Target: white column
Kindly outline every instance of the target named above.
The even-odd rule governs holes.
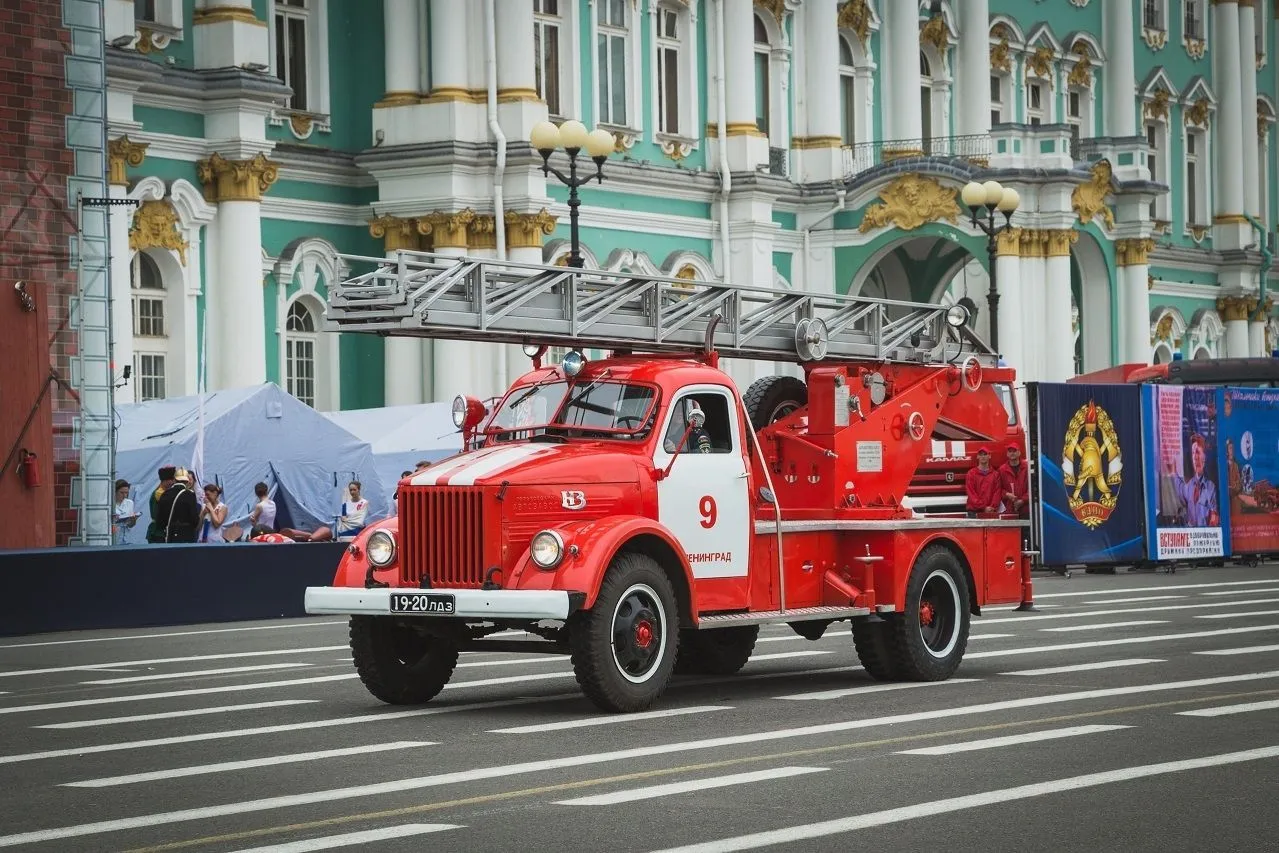
[[[383,99],[384,104],[407,104],[416,103],[418,99],[421,70],[420,66],[422,54],[418,40],[420,9],[420,0],[385,0],[384,11],[385,46],[385,93]]]
[[[534,213],[519,213],[509,210],[505,216],[508,260],[514,263],[544,264],[542,245],[544,238],[554,231],[557,219],[545,210]],[[532,360],[523,353],[521,346],[506,346],[505,360],[507,385],[514,383],[517,379],[532,370]]]
[[[802,50],[798,51],[804,74],[801,95],[805,105],[805,120],[801,135],[796,136],[792,144],[798,148],[800,172],[804,181],[825,181],[842,177],[842,135],[839,62],[838,5],[837,0],[809,0],[799,10],[803,27]]]
[[[206,299],[210,344],[208,351],[209,391],[255,385],[266,382],[266,341],[261,240],[261,196],[277,179],[279,166],[260,154],[249,160],[232,161],[215,154],[197,164],[197,172],[205,187],[206,196],[218,203],[217,258],[217,279],[208,285]]]
[[[1243,51],[1240,39],[1239,6],[1235,1],[1213,3],[1212,55],[1214,64],[1214,88],[1220,98],[1217,119],[1217,130],[1213,143],[1216,159],[1216,176],[1215,211],[1216,217],[1241,215],[1244,211],[1245,143],[1256,151],[1256,134],[1249,140],[1242,139],[1244,82],[1242,78],[1240,57]],[[1247,62],[1254,71],[1253,47],[1250,43],[1247,47]],[[1255,94],[1251,109],[1255,112]]]
[[[998,306],[999,354],[1008,364],[1018,371],[1019,379],[1026,380],[1025,372],[1028,368],[1025,351],[1022,306],[1022,295],[1025,290],[1021,277],[1021,265],[1019,235],[1018,231],[1009,230],[1000,235],[994,269],[1000,300]],[[976,299],[986,311],[990,310],[988,304],[982,299]]]
[[[1104,78],[1105,84],[1105,136],[1130,136],[1138,134],[1136,106],[1136,80],[1134,46],[1135,39],[1134,18],[1140,13],[1131,0],[1105,0],[1105,22],[1103,34],[1107,56]]]
[[[965,0],[959,4],[960,28],[956,82],[959,112],[956,118],[956,134],[960,136],[988,134],[990,129],[989,0]]]
[[[499,117],[503,131],[509,140],[527,140],[534,124],[547,118],[547,107],[536,91],[536,66],[533,4],[522,0],[495,0],[496,20],[497,74]],[[562,33],[561,56],[569,50],[568,33]],[[568,93],[561,93],[563,101],[567,101]]]
[[[434,402],[447,402],[459,395],[476,395],[478,374],[472,359],[472,344],[466,341],[440,338],[434,340],[432,389]],[[468,228],[474,220],[474,213],[470,210],[457,213],[433,214],[418,221],[423,225],[429,224],[435,254],[458,257],[466,256],[468,249]]]
[[[194,32],[194,56],[196,69],[240,67],[250,64],[269,65],[268,23],[255,17],[252,0],[216,0],[193,19],[191,28]]]
[[[1256,356],[1268,357],[1272,354],[1266,351],[1265,331],[1266,327],[1266,315],[1262,314],[1253,317],[1261,317],[1249,323],[1249,354]]]
[[[890,142],[899,141],[916,148],[922,136],[920,54],[918,8],[915,2],[899,2],[882,3],[883,30],[881,54],[889,65],[887,79],[889,98],[893,108],[885,112],[885,139]]]
[[[1148,254],[1154,247],[1153,241],[1148,238],[1117,240],[1116,257],[1118,281],[1121,289],[1120,334],[1120,353],[1123,363],[1150,363],[1150,306],[1148,280],[1149,271]]]
[[[384,406],[414,405],[428,401],[425,370],[431,343],[430,339],[401,336],[387,336],[384,340]],[[400,250],[416,250],[420,248],[420,238],[415,221],[384,215],[369,222],[371,236],[383,240],[386,257],[394,260]]]
[[[432,96],[448,99],[466,95],[468,87],[467,71],[468,67],[467,54],[469,44],[467,26],[467,10],[472,4],[460,3],[455,0],[431,0],[430,15],[430,49]]]
[[[1070,247],[1077,238],[1078,232],[1072,229],[1048,231],[1043,314],[1046,332],[1044,349],[1046,362],[1043,379],[1050,382],[1062,382],[1074,376],[1074,339],[1071,316],[1071,280]]]
[[[1218,299],[1217,306],[1224,322],[1225,330],[1225,351],[1222,355],[1229,358],[1243,358],[1255,354],[1251,347],[1249,315],[1257,307],[1255,298],[1235,295]]]
[[[1239,62],[1241,81],[1241,124],[1239,134],[1242,148],[1243,192],[1244,212],[1254,217],[1260,217],[1260,190],[1259,181],[1252,178],[1260,175],[1259,160],[1257,102],[1257,79],[1255,42],[1256,36],[1256,9],[1254,0],[1248,3],[1240,3],[1238,8],[1240,45]]]
[[[1020,334],[1022,345],[1022,367],[1020,378],[1037,381],[1045,379],[1047,359],[1046,348],[1048,323],[1045,314],[1045,265],[1042,236],[1045,232],[1038,229],[1026,229],[1022,231],[1019,270],[1017,278],[1006,286],[1001,276],[1000,283],[1001,298],[1011,288],[1019,291],[1020,315]],[[1004,335],[1004,325],[1001,311],[1000,335]]]
[[[768,162],[768,140],[756,126],[756,104],[754,34],[754,5],[746,0],[723,0],[724,32],[720,45],[725,51],[726,127],[720,129],[720,142],[727,145],[730,168],[734,171],[752,171],[757,165]]]

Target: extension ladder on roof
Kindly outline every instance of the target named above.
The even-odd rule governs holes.
[[[996,356],[970,329],[953,326],[947,321],[948,306],[735,285],[665,277],[403,251],[391,258],[342,255],[351,268],[372,268],[329,289],[328,330],[507,343],[660,352],[689,352],[711,344],[725,357],[781,361],[843,359],[929,363],[962,361],[972,356],[993,365]]]

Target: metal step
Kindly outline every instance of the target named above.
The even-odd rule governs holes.
[[[871,614],[870,609],[862,607],[818,606],[812,607],[788,609],[784,611],[769,611],[720,614],[699,617],[698,629],[709,629],[748,625],[805,621],[835,620]]]
[[[947,322],[948,306],[809,292],[737,286],[721,283],[404,251],[391,258],[342,255],[351,268],[370,270],[330,288],[327,330],[504,343],[683,353],[710,343],[724,356],[768,360],[862,359],[919,363],[958,362],[973,355],[986,364],[995,364],[995,353],[966,327],[958,328]]]

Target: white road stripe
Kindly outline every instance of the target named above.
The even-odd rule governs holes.
[[[1056,598],[1138,593],[1162,592],[1172,590],[1200,589],[1224,587],[1253,586],[1276,583],[1273,579],[1203,583],[1163,586],[1134,587],[1100,591],[1095,589],[1082,591],[1055,593],[1036,594],[1034,599],[1045,598]]]
[[[1091,630],[1103,630],[1116,628],[1163,624],[1168,624],[1168,620],[1143,620],[1141,621],[1128,621],[1113,623],[1105,623],[1081,625],[1062,626],[1050,628],[1044,628],[1038,629],[1045,632],[1072,632]]]
[[[111,667],[128,668],[165,664],[261,657],[268,657],[339,651],[348,649],[350,645],[343,645],[216,654],[113,662],[98,664],[89,664],[26,670],[14,670],[0,672],[0,678],[68,672],[89,672],[104,671]]]
[[[249,626],[232,628],[193,630],[189,631],[113,636],[106,637],[0,645],[0,650],[89,643],[155,639],[199,635],[271,630],[282,630],[342,625],[348,625],[346,621],[330,621],[296,623],[284,625]]]
[[[176,768],[165,770],[94,779],[62,784],[61,787],[89,788],[101,788],[186,777],[274,766],[280,764],[298,763],[363,754],[400,750],[438,745],[434,742],[410,741],[398,741],[369,744],[361,746],[264,757],[253,759]]]
[[[457,668],[465,668],[503,666],[523,664],[531,664],[548,662],[562,662],[568,659],[569,655],[561,654],[545,654],[534,657],[466,662],[457,664]]]
[[[459,825],[445,824],[407,824],[377,829],[333,835],[237,851],[234,853],[308,853],[349,847],[353,848],[379,841],[418,836],[447,830],[463,828]]]
[[[991,618],[982,617],[978,624],[983,625],[1053,619],[1075,619],[1101,616],[1102,617],[1125,614],[1144,614],[1173,611],[1245,606],[1252,604],[1266,604],[1279,602],[1278,598],[1253,601],[1237,601],[1158,606],[1157,607],[1126,608],[1110,610],[1067,612],[1026,616]]]
[[[649,799],[770,780],[781,779],[829,771],[824,767],[780,767],[770,769],[650,786],[554,802],[556,805],[609,806]]]
[[[1276,593],[1279,592],[1279,586],[1260,589],[1236,590],[1205,592],[1199,594],[1205,596],[1229,596],[1246,595]]]
[[[1225,649],[1198,651],[1193,653],[1198,655],[1225,656],[1279,651],[1279,645],[1261,645],[1255,646]]]
[[[732,706],[692,706],[665,710],[618,715],[599,715],[586,718],[489,730],[489,733],[526,734],[590,727],[687,715],[723,710],[732,710]]]
[[[1167,661],[1159,659],[1122,659],[1120,660],[1099,661],[1087,663],[999,673],[1008,676],[1030,676],[1030,677],[1078,672],[1090,672],[1094,670],[1126,667],[1151,663],[1161,663]]]
[[[1197,639],[1255,632],[1279,630],[1279,625],[1266,625],[1208,631],[1202,631],[1163,635],[1134,637],[1060,644],[1045,646],[966,653],[965,660],[992,657],[1011,656],[1104,647],[1110,646],[1140,644],[1185,639]]]
[[[569,700],[580,699],[580,692],[546,696],[463,704],[405,711],[395,711],[294,723],[288,723],[240,729],[68,748],[20,754],[0,755],[0,765],[104,753],[255,736],[369,723],[380,726],[384,721],[473,711],[477,711]]]
[[[969,640],[977,640],[1000,639],[1018,636],[1016,634],[1000,633],[992,633],[988,634],[969,634]]]
[[[274,810],[460,784],[491,779],[504,779],[540,772],[741,745],[768,742],[928,720],[957,717],[1126,695],[1135,695],[1279,678],[1279,670],[1264,672],[1039,696],[968,706],[952,707],[874,718],[744,734],[531,761],[296,794],[257,798],[244,801],[88,823],[0,836],[0,847],[7,847]],[[1264,758],[1279,755],[1279,746],[1246,754],[1264,753]]]
[[[856,687],[835,689],[786,695],[774,697],[775,699],[801,701],[818,700],[828,700],[864,694],[968,683],[981,680],[965,678],[953,678],[938,682],[911,682],[884,684],[872,684]]]
[[[1086,725],[1080,726],[1018,734],[900,751],[896,754],[936,756],[1031,743],[1131,728],[1125,725]]]
[[[1135,597],[1115,599],[1110,599],[1102,601],[1088,601],[1083,603],[1083,606],[1098,606],[1111,604],[1132,603],[1166,600],[1181,599],[1187,598],[1183,595],[1155,595],[1157,596]]]
[[[654,853],[730,853],[842,834],[919,819],[1092,787],[1201,769],[1269,759],[1279,757],[1279,745],[1252,750],[1124,768],[932,801],[844,818],[728,838],[663,850]]]
[[[1215,619],[1238,618],[1279,615],[1279,610],[1268,610],[1264,611],[1255,611],[1236,613],[1210,614],[1205,614],[1197,615],[1196,618],[1205,619]]]
[[[791,633],[790,635],[766,637],[760,637],[756,640],[756,644],[780,642],[790,642],[803,640],[807,642],[807,638]],[[822,639],[826,639],[824,636]]]
[[[60,730],[90,728],[136,722],[140,722],[233,712],[274,708],[304,704],[313,704],[321,701],[312,699],[299,699],[297,700],[285,700],[203,708],[139,715],[76,721],[33,726],[33,728]]]
[[[821,655],[827,655],[832,653],[832,651],[826,650],[804,650],[798,651],[757,655],[752,655],[750,662],[764,661]]]
[[[122,678],[95,680],[79,682],[84,685],[113,685],[194,677],[268,671],[312,666],[308,663],[295,661],[294,662],[267,664],[172,673],[162,673],[143,676],[134,676]]]
[[[1178,712],[1178,715],[1197,717],[1212,717],[1263,710],[1272,710],[1279,709],[1279,700],[1265,701],[1200,709],[1190,711]]]

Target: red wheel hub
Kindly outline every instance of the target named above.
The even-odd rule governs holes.
[[[920,620],[923,625],[931,625],[935,617],[935,611],[933,605],[929,602],[922,602],[920,606]]]
[[[653,632],[651,624],[647,620],[643,620],[636,626],[635,633],[635,638],[637,645],[641,648],[646,648],[653,642]]]

